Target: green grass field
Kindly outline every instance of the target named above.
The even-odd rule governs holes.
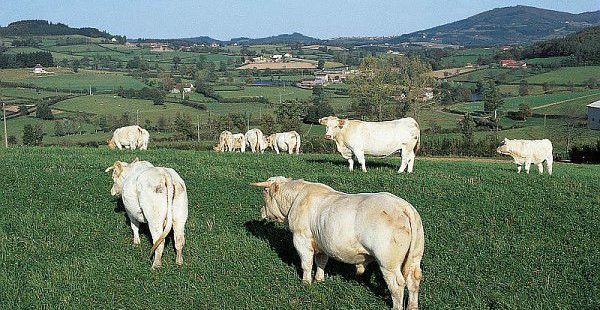
[[[0,70],[0,81],[5,82],[22,83],[39,87],[61,89],[67,89],[75,91],[81,91],[92,87],[99,91],[116,91],[119,87],[128,88],[140,89],[146,86],[140,81],[131,76],[127,76],[122,73],[109,72],[105,71],[81,70],[76,74],[69,69],[61,68],[48,68],[47,71],[54,72],[53,74],[44,74],[36,75],[28,68],[23,69],[4,69]]]
[[[504,103],[501,109],[505,111],[514,111],[518,110],[519,105],[523,103],[527,104],[530,108],[534,108],[550,104],[560,103],[564,102],[566,105],[575,99],[580,98],[582,102],[588,104],[594,101],[597,96],[600,92],[599,90],[584,90],[586,91],[574,92],[563,92],[551,94],[537,95],[506,98],[504,99]],[[483,111],[483,102],[470,102],[466,103],[462,103],[451,106],[454,109],[467,112],[478,111]]]
[[[265,97],[272,102],[279,102],[280,96],[283,101],[297,99],[307,99],[312,95],[312,91],[291,86],[286,87],[272,86],[247,86],[242,90],[228,91],[216,91],[225,98],[246,97],[252,97],[261,96]]]
[[[582,85],[591,78],[595,78],[596,80],[600,80],[600,66],[586,66],[584,67],[566,67],[555,70],[549,72],[536,75],[526,78],[529,83],[533,83],[540,84],[545,83],[566,85],[572,82],[574,85]]]
[[[350,172],[339,155],[311,155],[287,156],[159,150],[143,152],[110,152],[105,149],[14,148],[0,150],[4,171],[0,191],[3,202],[3,215],[0,219],[0,288],[0,303],[4,309],[33,308],[199,308],[383,309],[392,304],[376,264],[369,266],[364,281],[355,280],[352,266],[329,260],[324,283],[305,285],[301,284],[299,259],[286,226],[259,221],[259,208],[263,204],[260,190],[247,185],[275,174],[321,182],[345,192],[391,192],[411,202],[421,214],[425,230],[425,248],[420,303],[422,309],[501,309],[555,308],[590,309],[600,307],[600,211],[600,166],[556,164],[554,176],[518,175],[509,160],[498,162],[427,160],[417,157],[414,175],[397,174],[398,158],[368,159],[368,173]],[[161,270],[150,271],[151,260],[148,254],[151,246],[147,231],[143,229],[141,246],[132,246],[132,235],[123,210],[109,194],[112,181],[103,170],[117,160],[131,160],[135,155],[161,166],[174,167],[187,183],[190,213],[187,225],[183,267],[176,267],[172,240],[168,241]]]

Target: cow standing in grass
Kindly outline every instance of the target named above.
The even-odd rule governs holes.
[[[246,132],[245,136],[246,142],[247,144],[250,148],[253,153],[258,152],[263,153],[266,148],[266,143],[265,138],[262,131],[260,129],[254,128]]]
[[[133,126],[129,126],[118,128],[114,131],[111,139],[107,140],[108,146],[110,149],[114,149],[118,148],[120,150],[124,148],[134,150],[139,148],[141,150],[146,150],[148,146],[149,140],[149,135],[148,131],[139,126],[135,125]]]
[[[543,164],[545,161],[548,174],[552,175],[553,153],[553,147],[551,141],[547,139],[539,140],[512,140],[505,138],[497,149],[497,153],[511,156],[517,166],[517,172],[520,173],[524,165],[527,175],[530,171],[530,167],[532,163],[537,165],[539,173],[543,174]]]
[[[219,138],[219,142],[218,146],[217,146],[213,149],[218,152],[224,152],[229,151],[229,152],[233,151],[233,135],[230,131],[226,130],[225,130],[220,134]]]
[[[183,264],[182,252],[185,241],[184,229],[188,214],[188,201],[185,183],[174,169],[157,167],[146,161],[140,161],[136,159],[132,163],[116,162],[104,171],[112,172],[113,184],[111,194],[116,197],[121,197],[133,231],[133,241],[135,245],[140,244],[139,229],[139,223],[148,223],[153,242],[151,252],[154,256],[152,270],[161,266],[161,259],[164,247],[164,240],[173,228],[177,255],[176,262],[179,266]]]
[[[231,151],[239,150],[240,152],[244,153],[245,151],[246,146],[246,142],[244,134],[239,133],[237,134],[233,134],[232,137],[232,146]]]
[[[325,139],[332,140],[336,142],[337,149],[344,158],[348,160],[350,170],[353,171],[354,163],[353,157],[355,156],[361,166],[362,170],[366,172],[365,155],[385,157],[397,152],[401,151],[402,161],[400,168],[397,172],[404,172],[405,170],[409,173],[413,172],[415,154],[418,150],[420,145],[420,131],[418,123],[412,118],[404,118],[396,120],[379,122],[368,122],[356,120],[340,119],[333,116],[320,118],[319,123],[327,127],[325,137]]]
[[[301,145],[300,135],[295,131],[289,131],[291,132],[276,133],[271,135],[266,138],[267,147],[271,147],[278,155],[282,151],[291,154],[295,153],[296,154],[300,154],[300,143]]]
[[[311,283],[313,260],[317,266],[315,281],[319,282],[324,280],[324,268],[329,258],[356,265],[357,275],[363,274],[366,265],[373,261],[377,261],[392,296],[394,309],[402,309],[405,284],[408,288],[409,294],[408,309],[418,309],[418,291],[422,275],[420,265],[424,249],[424,232],[420,216],[414,207],[408,202],[389,193],[373,193],[347,194],[336,191],[326,185],[281,177],[271,177],[267,181],[251,184],[263,188],[265,205],[261,210],[261,218],[286,223],[293,234],[293,244],[300,257],[304,282]]]

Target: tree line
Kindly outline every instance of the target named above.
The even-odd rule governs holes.
[[[54,60],[51,53],[47,52],[39,51],[41,52],[25,53],[12,54],[0,53],[0,69],[15,68],[32,68],[38,64],[46,67],[50,67],[55,65]]]

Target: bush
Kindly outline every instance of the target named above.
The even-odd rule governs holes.
[[[577,163],[600,164],[600,141],[599,139],[595,146],[591,145],[578,146],[572,147],[569,152],[569,156],[572,163]]]

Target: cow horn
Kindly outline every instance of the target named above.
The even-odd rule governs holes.
[[[105,171],[105,172],[109,172],[115,168],[114,166],[112,166],[108,167]]]
[[[262,187],[267,188],[271,186],[273,182],[271,181],[262,181],[264,182],[252,183],[249,185],[257,187]]]

